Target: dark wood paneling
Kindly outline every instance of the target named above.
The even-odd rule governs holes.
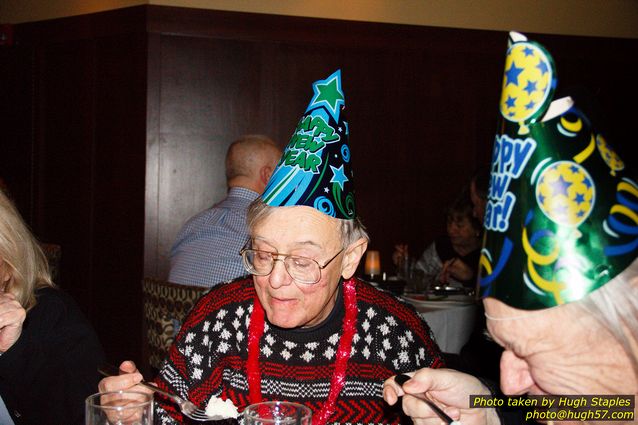
[[[224,195],[222,155],[229,142],[242,133],[256,132],[269,134],[285,145],[312,94],[311,83],[338,68],[342,68],[350,127],[359,211],[372,236],[372,246],[381,250],[387,260],[394,243],[405,240],[418,252],[443,226],[442,210],[468,180],[479,159],[488,160],[496,115],[483,105],[497,105],[506,39],[486,31],[466,31],[278,17],[173,9],[169,16],[163,8],[150,8],[148,28],[161,34],[161,79],[158,181],[151,191],[158,193],[157,216],[157,266],[149,268],[166,277],[170,247],[179,228],[188,218]],[[468,45],[467,38],[477,38],[486,46],[500,45],[487,52]],[[475,75],[488,76],[479,81]]]
[[[34,95],[29,101],[36,112],[25,117],[28,124],[16,122],[13,127],[32,135],[28,170],[32,170],[33,178],[28,190],[33,194],[28,209],[33,211],[30,221],[37,236],[43,240],[60,244],[62,251],[60,287],[76,299],[95,327],[110,359],[115,362],[125,358],[140,359],[141,334],[127,330],[141,323],[141,280],[143,276],[144,212],[146,129],[146,36],[143,17],[146,11],[136,9],[124,14],[120,11],[23,25],[17,31],[18,50],[33,53],[33,64],[27,69]]]
[[[32,81],[33,71],[33,50],[9,46],[0,47],[0,114],[0,176],[5,182],[16,205],[27,221],[31,222],[32,213],[33,163],[33,129],[32,122],[34,93]]]
[[[94,135],[95,139],[93,173],[93,267],[94,296],[93,305],[96,326],[105,343],[108,356],[118,360],[126,358],[140,360],[140,333],[136,332],[142,319],[141,296],[141,282],[143,275],[145,162],[146,144],[146,35],[138,34],[98,38],[95,43],[95,88]]]
[[[35,215],[33,221],[34,230],[39,238],[62,245],[61,271],[59,285],[70,293],[90,315],[93,235],[93,148],[94,92],[93,43],[88,40],[75,41],[48,45],[38,51],[38,69],[40,78],[36,82],[39,91],[37,114],[35,118],[36,136],[36,145],[34,161],[37,179],[34,189],[37,196],[34,203]]]
[[[176,232],[185,220],[220,197],[223,191],[221,155],[230,140],[244,132],[265,132],[285,144],[311,95],[310,84],[341,67],[347,101],[359,211],[372,236],[372,247],[381,250],[385,269],[392,270],[389,260],[393,245],[400,240],[408,243],[416,256],[436,234],[444,231],[443,210],[467,182],[475,168],[489,161],[497,119],[497,107],[507,41],[506,32],[466,30],[351,22],[175,8],[149,7],[149,32],[162,34],[159,47],[162,59],[161,134],[158,194],[158,264],[151,268],[164,277],[168,269],[167,254]],[[529,34],[530,38],[546,44],[557,59],[561,89],[582,85],[592,87],[613,119],[614,133],[628,134],[627,117],[636,112],[636,105],[622,96],[617,77],[621,74],[627,78],[638,69],[636,61],[625,54],[638,46],[636,41]],[[187,142],[163,131],[179,122],[187,133],[200,131]],[[613,70],[605,66],[609,63],[617,63]],[[207,71],[210,78],[200,78]]]

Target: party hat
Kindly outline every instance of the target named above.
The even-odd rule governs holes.
[[[347,122],[344,115],[345,100],[341,82],[341,71],[337,70],[327,78],[313,83],[313,96],[304,114],[300,120],[282,156],[265,189],[262,198],[265,203],[272,206],[310,206],[330,216],[342,219],[353,219],[355,215],[355,204],[353,178],[348,140],[349,134]]]
[[[569,97],[551,101],[556,79],[552,58],[542,46],[529,41],[522,35],[513,32],[507,56],[500,109],[502,119],[495,140],[492,158],[490,184],[484,224],[486,232],[480,263],[481,271],[479,279],[481,295],[494,297],[513,307],[530,310],[551,307],[578,300],[604,285],[628,267],[638,255],[638,185],[633,172],[629,170],[608,142],[574,101]]]

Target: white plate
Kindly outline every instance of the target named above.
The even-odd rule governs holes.
[[[447,307],[455,305],[465,305],[475,303],[474,297],[464,295],[446,296],[448,297],[440,296],[430,296],[429,299],[425,299],[423,295],[417,295],[405,294],[401,297],[406,300],[406,301],[415,305],[437,307]]]

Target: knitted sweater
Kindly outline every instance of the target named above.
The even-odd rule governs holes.
[[[442,357],[427,325],[412,307],[362,281],[355,280],[357,314],[356,329],[346,370],[345,382],[328,423],[342,424],[398,423],[399,417],[398,410],[387,405],[382,398],[383,381],[393,375],[425,367],[443,367]],[[246,364],[248,356],[247,343],[250,320],[256,295],[252,277],[216,286],[198,302],[185,321],[156,380],[158,386],[185,397],[204,409],[212,395],[231,400],[241,412],[250,404]],[[345,310],[341,290],[335,308],[323,323],[310,329],[284,329],[273,326],[266,321],[260,347],[261,392],[263,401],[274,400],[294,401],[308,406],[316,415],[329,393]],[[165,424],[184,423],[176,405],[158,399],[156,410],[156,423]]]

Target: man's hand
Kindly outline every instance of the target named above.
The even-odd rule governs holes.
[[[451,277],[457,280],[462,281],[466,281],[470,280],[474,277],[474,273],[472,269],[466,264],[461,260],[455,257],[443,263],[443,266],[439,276],[439,280],[443,283],[449,283],[449,278]]]
[[[123,361],[120,366],[120,375],[107,377],[101,380],[98,386],[100,393],[113,392],[123,390],[129,390],[148,394],[152,394],[151,390],[141,385],[137,385],[143,378],[132,361]],[[112,423],[133,424],[139,423],[142,413],[141,409],[135,408],[125,408],[120,410],[112,409],[106,411],[106,415]],[[111,405],[125,406],[128,402],[133,406],[139,405],[140,402],[144,401],[139,395],[123,401],[118,395],[106,394],[100,397],[100,403],[102,406]]]
[[[0,292],[0,352],[3,353],[10,349],[20,337],[22,330],[23,324],[26,318],[26,311],[16,299],[14,295],[10,293]]]
[[[450,369],[437,369],[423,368],[416,372],[407,374],[413,377],[401,386],[396,383],[393,377],[385,381],[383,393],[384,398],[390,405],[394,405],[402,396],[403,411],[418,425],[441,425],[441,420],[436,414],[423,400],[426,395],[452,418],[464,425],[491,425],[500,423],[497,415],[493,409],[477,408],[469,408],[469,395],[489,395],[490,391],[476,377]]]

